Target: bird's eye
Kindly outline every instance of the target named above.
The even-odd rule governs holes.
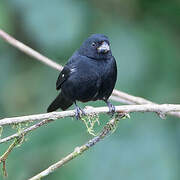
[[[94,48],[96,45],[96,43],[94,42],[91,44]]]

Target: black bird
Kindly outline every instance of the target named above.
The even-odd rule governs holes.
[[[108,101],[108,99],[112,92],[114,88],[116,82],[117,76],[117,68],[115,59],[112,55],[110,48],[110,44],[107,36],[100,34],[94,34],[87,38],[83,43],[80,48],[76,51],[74,53],[60,73],[56,83],[56,89],[61,91],[59,95],[56,98],[50,105],[47,110],[47,112],[51,112],[56,110],[59,108],[65,110],[71,106],[74,103],[76,107],[76,118],[80,118],[80,110],[83,114],[83,110],[77,106],[76,101],[86,102],[91,101],[101,100],[105,101],[109,108],[109,112],[114,113],[116,108]]]

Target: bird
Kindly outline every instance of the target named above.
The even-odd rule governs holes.
[[[87,38],[82,44],[79,49],[77,49],[69,59],[60,73],[57,80],[56,85],[56,90],[60,90],[60,92],[53,102],[49,106],[47,109],[47,112],[51,112],[55,111],[59,108],[64,111],[74,104],[75,106],[75,115],[78,120],[84,112],[77,104],[77,101],[84,102],[102,100],[106,103],[109,109],[109,113],[115,114],[115,106],[108,100],[114,88],[117,78],[117,68],[116,61],[111,51],[110,47],[110,43],[108,37],[102,34],[93,34]]]

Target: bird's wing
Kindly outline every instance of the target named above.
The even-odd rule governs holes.
[[[61,87],[61,86],[66,79],[67,81],[67,79],[69,76],[71,72],[70,66],[69,68],[66,64],[63,69],[60,73],[57,80],[56,84],[56,88],[58,91]]]
[[[71,73],[73,73],[75,71],[75,67],[76,65],[79,61],[80,60],[79,55],[76,50],[74,53],[68,61],[61,72],[60,73],[56,83],[56,88],[58,91],[61,87],[61,86],[65,80],[67,80]]]

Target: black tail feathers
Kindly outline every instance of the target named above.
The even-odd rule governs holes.
[[[62,108],[60,109],[65,110],[70,107],[73,103],[72,101],[71,101],[67,98],[61,93],[56,97],[56,98],[49,106],[47,110],[47,112],[51,112],[57,110],[58,108]]]

